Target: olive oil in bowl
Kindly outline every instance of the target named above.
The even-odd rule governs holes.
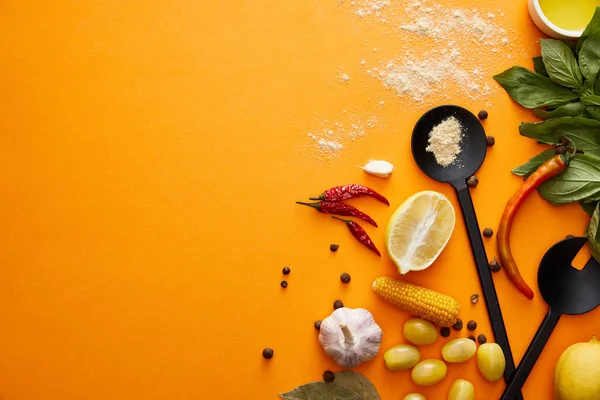
[[[600,0],[539,0],[540,7],[544,15],[554,24],[560,28],[571,31],[583,31],[591,19],[595,11],[596,6],[600,5]]]

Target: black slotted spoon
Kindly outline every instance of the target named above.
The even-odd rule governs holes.
[[[455,189],[461,208],[477,269],[482,290],[495,339],[504,352],[506,363],[504,378],[508,382],[515,369],[515,365],[499,303],[488,262],[474,207],[466,181],[471,176],[479,169],[485,158],[487,147],[487,141],[484,129],[477,117],[467,110],[461,107],[453,105],[445,105],[429,110],[419,119],[413,131],[411,143],[413,157],[419,168],[427,175],[435,180],[451,184]],[[455,163],[445,167],[438,164],[433,154],[426,150],[431,130],[437,125],[452,116],[458,120],[462,127],[461,150]],[[522,399],[520,393],[518,398]]]

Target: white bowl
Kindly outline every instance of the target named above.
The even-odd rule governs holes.
[[[551,37],[559,39],[576,39],[580,37],[584,30],[578,31],[564,30],[553,23],[544,15],[539,3],[539,0],[529,0],[528,3],[529,12],[532,19],[536,26],[544,33]]]

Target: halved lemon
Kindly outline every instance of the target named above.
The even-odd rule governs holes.
[[[456,218],[454,209],[451,203],[443,194],[432,191],[424,191],[415,194],[402,203],[391,217],[386,230],[386,247],[390,256],[397,265],[400,273],[405,274],[411,271],[420,271],[429,267],[438,257],[447,244],[453,232]]]

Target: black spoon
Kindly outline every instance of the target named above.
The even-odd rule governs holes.
[[[413,131],[411,144],[413,156],[418,166],[425,174],[434,179],[441,182],[449,183],[455,188],[462,211],[476,264],[483,293],[496,342],[502,349],[506,358],[506,364],[504,376],[507,383],[515,369],[515,366],[510,347],[506,330],[479,227],[473,204],[466,181],[471,176],[479,169],[485,158],[487,146],[486,134],[478,118],[464,108],[453,105],[444,105],[428,111],[418,121]],[[460,144],[460,151],[455,162],[445,168],[438,164],[433,153],[427,151],[429,134],[435,126],[452,116],[458,120],[462,127],[462,138]]]
[[[502,396],[500,400],[513,400],[523,386],[560,318],[562,314],[577,315],[589,312],[600,305],[600,264],[592,257],[580,271],[572,267],[572,261],[587,241],[583,236],[566,239],[554,245],[543,257],[538,270],[538,284],[541,295],[550,308]]]

